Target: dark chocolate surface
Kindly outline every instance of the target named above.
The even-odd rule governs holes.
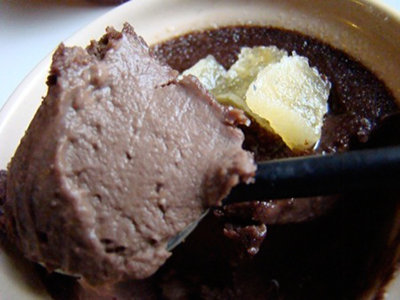
[[[385,190],[378,193],[367,193],[340,195],[327,198],[303,199],[291,199],[283,204],[270,201],[256,201],[250,204],[237,204],[217,210],[209,214],[187,240],[175,249],[173,255],[155,275],[144,281],[134,281],[121,284],[115,288],[117,294],[133,299],[362,299],[370,290],[374,290],[376,300],[383,297],[384,286],[392,274],[396,258],[394,250],[399,243],[399,235],[388,236],[398,213],[398,196]],[[315,152],[319,153],[342,151],[363,147],[370,133],[384,116],[398,110],[391,94],[373,74],[360,64],[345,54],[319,41],[294,32],[271,28],[251,27],[234,27],[194,33],[173,39],[152,48],[159,59],[180,71],[186,69],[208,54],[212,54],[227,68],[233,63],[242,46],[273,45],[308,57],[311,64],[328,77],[333,86],[329,100],[329,112],[325,119],[322,139]],[[243,128],[246,138],[244,146],[255,153],[255,158],[259,160],[305,154],[291,152],[278,137],[265,132],[253,124],[250,128]],[[48,283],[49,290],[55,298],[65,299],[66,292],[60,292],[59,286],[67,286],[76,293],[70,299],[91,295],[92,299],[116,299],[104,292],[101,297],[82,290],[72,279],[67,279],[68,285],[62,284],[66,277],[43,276],[44,281]]]

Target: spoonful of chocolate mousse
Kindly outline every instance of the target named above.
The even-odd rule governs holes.
[[[128,279],[141,279],[151,276],[171,254],[167,249],[168,241],[194,221],[209,207],[219,205],[233,186],[241,182],[249,182],[254,175],[256,167],[251,153],[242,149],[243,133],[235,126],[248,121],[241,110],[224,107],[215,101],[195,77],[189,75],[178,81],[178,72],[161,63],[151,55],[148,47],[142,38],[136,35],[132,27],[125,23],[121,33],[108,27],[106,33],[98,42],[94,41],[85,49],[60,45],[54,54],[47,85],[48,92],[8,166],[6,200],[4,211],[8,235],[28,259],[42,264],[50,271],[54,270],[83,277],[91,285],[96,286]]]

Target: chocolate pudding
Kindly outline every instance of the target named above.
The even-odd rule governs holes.
[[[396,217],[398,198],[396,192],[383,191],[299,199],[276,200],[260,199],[247,203],[234,204],[214,209],[185,241],[173,250],[173,254],[155,274],[145,280],[132,280],[120,283],[108,290],[98,291],[82,288],[76,279],[58,274],[49,274],[38,265],[38,272],[54,299],[304,299],[360,299],[372,293],[377,300],[383,298],[384,287],[392,275],[397,262],[394,250],[399,243],[400,236],[388,236]],[[315,148],[309,151],[297,152],[290,150],[278,136],[266,131],[254,122],[249,127],[241,126],[245,135],[244,148],[254,153],[256,161],[315,153],[319,154],[348,151],[357,148],[370,147],[370,134],[386,116],[398,111],[394,98],[381,81],[361,64],[346,54],[316,39],[291,31],[273,28],[243,26],[222,28],[187,34],[154,46],[152,52],[160,61],[181,72],[192,66],[200,59],[211,53],[226,69],[233,64],[242,46],[274,45],[289,52],[293,51],[308,58],[310,63],[329,79],[332,85],[329,101],[329,113],[325,116],[321,140]]]

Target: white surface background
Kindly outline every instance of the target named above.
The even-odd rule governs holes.
[[[95,4],[95,1],[83,0],[0,0],[0,97],[0,109],[8,98],[28,73],[48,54],[61,42],[86,25],[115,6]],[[400,11],[400,0],[379,0],[391,7]]]

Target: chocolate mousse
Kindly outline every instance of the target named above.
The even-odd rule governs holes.
[[[248,121],[241,111],[220,106],[198,82],[196,78],[189,76],[177,81],[178,73],[152,56],[144,40],[136,35],[131,26],[125,24],[121,33],[109,27],[100,41],[92,41],[86,50],[78,47],[59,46],[54,55],[48,82],[48,93],[28,129],[8,167],[6,202],[4,208],[8,234],[27,258],[43,265],[50,271],[54,270],[81,277],[91,285],[101,285],[128,279],[142,279],[150,276],[172,255],[166,248],[169,240],[196,219],[210,206],[217,205],[239,181],[248,181],[255,171],[252,155],[242,149],[243,133],[235,126]]]

